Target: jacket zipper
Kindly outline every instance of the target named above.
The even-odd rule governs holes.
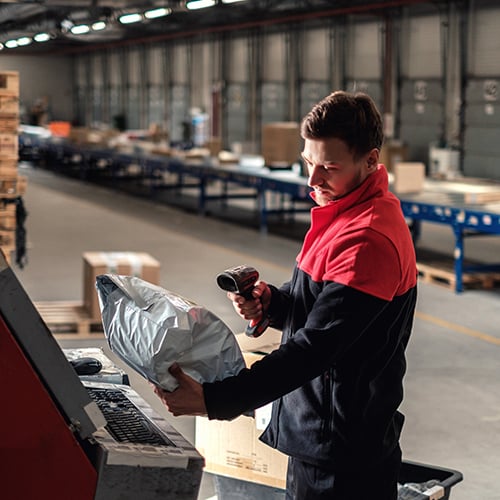
[[[333,393],[332,383],[333,385],[332,368],[325,372],[323,376],[324,384],[324,403],[325,413],[324,420],[322,424],[322,435],[325,440],[332,434],[333,426],[333,407],[332,409],[333,400],[332,391]]]

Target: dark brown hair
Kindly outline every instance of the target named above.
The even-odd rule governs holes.
[[[317,103],[304,118],[301,125],[301,136],[305,139],[318,139],[337,138],[345,142],[357,158],[376,148],[380,150],[383,142],[383,128],[381,115],[371,97],[363,93],[350,93],[342,91],[336,91]]]

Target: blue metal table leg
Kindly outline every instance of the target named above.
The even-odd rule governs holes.
[[[458,294],[463,291],[463,255],[464,251],[463,240],[463,231],[462,227],[458,225],[454,225],[453,228],[455,236],[454,263],[456,284],[455,285],[455,290]]]
[[[199,201],[198,210],[200,214],[205,215],[206,215],[206,178],[204,177],[200,177],[200,181],[199,185],[200,189],[199,196]]]
[[[260,232],[263,234],[267,234],[268,229],[267,218],[266,190],[261,188],[258,192],[259,213],[260,227]]]

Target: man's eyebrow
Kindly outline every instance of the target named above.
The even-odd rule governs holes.
[[[327,165],[331,164],[332,165],[337,163],[336,161],[332,160],[327,160],[322,162],[323,165]],[[304,153],[301,153],[300,155],[306,162],[313,163],[313,162],[306,157]]]

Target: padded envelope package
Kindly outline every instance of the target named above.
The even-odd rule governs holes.
[[[233,332],[215,315],[205,308],[170,291],[136,277],[108,274],[96,276],[96,284],[105,335],[112,351],[118,355],[121,359],[145,378],[169,391],[174,390],[178,385],[176,379],[167,371],[174,362],[178,362],[184,372],[201,383],[219,380],[238,373],[246,365]]]

